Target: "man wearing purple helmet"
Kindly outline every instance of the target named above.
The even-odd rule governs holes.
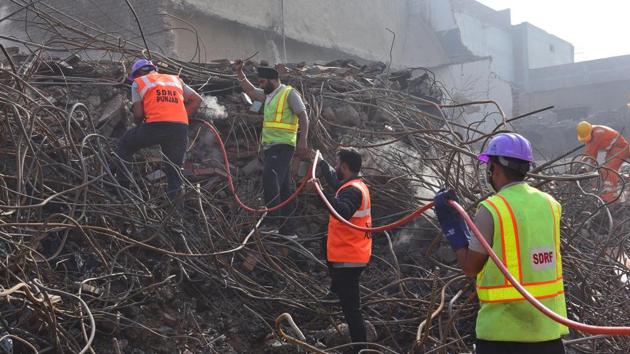
[[[554,312],[566,317],[566,311],[560,251],[560,226],[561,206],[553,197],[530,186],[524,181],[533,161],[531,145],[523,136],[513,133],[505,133],[496,135],[490,142],[487,148],[478,158],[483,163],[488,164],[487,179],[497,193],[480,203],[474,222],[489,244],[513,276],[534,296]],[[498,353],[515,354],[527,353],[546,354],[565,353],[560,337],[568,333],[568,328],[548,318],[531,305],[507,280],[493,261],[488,261],[488,254],[477,239],[473,237],[463,219],[448,203],[448,199],[457,200],[454,191],[443,188],[435,197],[435,211],[444,234],[456,254],[459,265],[468,276],[476,276],[476,287],[480,305],[476,326],[476,354]]]
[[[131,161],[134,153],[143,148],[158,145],[168,160],[164,168],[168,185],[167,195],[172,201],[180,193],[182,181],[180,175],[175,166],[182,166],[188,141],[188,117],[197,111],[202,101],[202,97],[187,85],[178,76],[158,73],[155,65],[147,59],[138,59],[133,65],[128,79],[133,81],[131,89],[132,97],[132,110],[136,126],[125,133],[118,143],[117,153],[123,161]]]

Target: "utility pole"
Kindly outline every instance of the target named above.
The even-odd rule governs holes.
[[[284,0],[280,0],[281,2],[281,34],[282,38],[283,58],[283,63],[286,64],[287,62],[286,44],[285,27],[284,9],[285,10],[284,4]]]

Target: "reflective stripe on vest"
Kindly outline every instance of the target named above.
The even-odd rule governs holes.
[[[561,205],[550,196],[524,183],[518,183],[504,188],[497,194],[480,203],[492,215],[494,228],[492,249],[513,276],[529,292],[557,314],[566,317],[566,306],[562,276],[562,267],[560,251],[560,221]],[[537,342],[556,339],[569,332],[566,327],[558,324],[534,308],[509,282],[492,261],[488,260],[477,277],[477,294],[481,304],[477,320],[476,332],[479,339],[497,341]]]
[[[297,141],[298,121],[298,117],[293,113],[288,104],[288,96],[293,89],[291,86],[285,86],[278,91],[278,93],[265,105],[264,114],[263,129],[261,139],[263,144],[268,143],[285,143],[295,146]]]
[[[372,240],[369,233],[351,228],[335,218],[333,215],[330,215],[328,228],[327,249],[327,261],[335,263],[350,263],[355,265],[368,263],[371,255]],[[337,191],[337,197],[340,191],[348,187],[356,188],[362,193],[362,200],[361,205],[348,221],[355,225],[365,227],[371,227],[371,202],[368,186],[362,181],[357,179],[348,182],[341,186]]]
[[[188,124],[188,117],[184,103],[184,96],[183,85],[181,81],[177,76],[157,73],[153,73],[136,78],[134,81],[138,84],[138,92],[142,99],[146,123],[163,122],[174,122]]]
[[[512,275],[529,291],[537,298],[551,297],[563,292],[562,274],[559,270],[560,262],[556,259],[559,254],[557,245],[560,241],[555,228],[559,223],[559,217],[554,210],[552,214],[554,229],[554,245],[552,245],[554,259],[548,261],[557,264],[555,278],[536,282],[524,282],[522,261],[529,261],[530,254],[529,250],[521,250],[518,224],[510,205],[504,196],[498,194],[485,201],[498,217],[501,246],[500,253],[503,263]],[[503,302],[516,301],[526,299],[503,277],[502,285],[486,285],[484,281],[484,271],[478,276],[477,289],[479,300],[483,302]],[[549,253],[542,256],[550,257]],[[552,209],[553,205],[549,202]]]

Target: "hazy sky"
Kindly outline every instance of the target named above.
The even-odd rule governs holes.
[[[511,8],[512,23],[517,24],[526,21],[573,44],[575,48],[575,57],[576,61],[592,60],[606,57],[630,54],[630,0],[487,0],[476,0],[496,10]]]

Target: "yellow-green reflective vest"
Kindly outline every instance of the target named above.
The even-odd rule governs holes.
[[[499,193],[481,202],[481,206],[487,209],[492,216],[494,226],[493,249],[511,274],[534,296],[550,309],[561,316],[566,317],[566,311],[560,251],[560,228],[561,206],[553,197],[532,187],[524,182],[503,188]],[[477,277],[477,292],[480,302],[480,308],[477,319],[476,329],[477,339],[494,341],[538,342],[558,339],[561,335],[568,334],[568,328],[553,321],[540,312],[523,297],[509,282],[492,261],[488,260]]]
[[[289,107],[287,100],[289,93],[294,89],[290,86],[283,86],[276,94],[269,103],[266,104],[264,110],[264,118],[261,139],[262,144],[287,144],[295,146],[297,141],[298,122],[298,118]]]

